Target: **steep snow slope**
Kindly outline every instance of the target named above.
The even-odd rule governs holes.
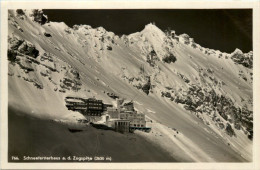
[[[126,160],[129,162],[173,162],[184,161],[180,159],[174,159],[166,152],[160,149],[160,148],[139,136],[132,134],[123,134],[111,131],[101,131],[100,129],[96,129],[90,126],[86,126],[78,124],[63,124],[48,120],[44,120],[25,115],[18,110],[14,110],[9,107],[9,119],[11,123],[8,124],[9,128],[9,160],[11,162],[17,162],[11,159],[11,155],[16,155],[21,158],[25,156],[36,157],[40,156],[47,157],[45,156],[60,157],[67,157],[71,156],[71,159],[63,162],[84,162],[81,160],[87,156],[93,158],[96,156],[108,156],[112,158],[112,162],[125,162]],[[67,127],[74,128],[81,128],[82,132],[73,133],[69,132]],[[80,157],[81,161],[73,158],[72,156]],[[109,161],[95,161],[93,160],[89,162],[111,162]],[[28,160],[22,160],[22,162],[28,162]]]
[[[9,96],[8,100],[9,105],[26,111],[40,117],[70,121],[84,118],[79,113],[68,111],[65,106],[65,96],[94,97],[103,100],[106,104],[115,102],[106,93],[113,93],[121,97],[134,101],[137,110],[144,113],[156,122],[163,124],[158,129],[156,124],[151,124],[152,127],[168,136],[168,142],[165,147],[173,148],[169,152],[181,157],[182,153],[176,154],[177,150],[181,149],[186,154],[184,160],[199,161],[250,161],[252,157],[253,117],[252,108],[252,52],[245,54],[237,49],[230,54],[202,47],[186,34],[176,35],[173,31],[165,33],[153,24],[149,24],[140,32],[120,37],[100,27],[96,28],[86,25],[76,25],[71,29],[63,23],[46,22],[47,18],[40,10],[9,10],[8,57],[9,63],[8,76]],[[178,129],[183,137],[178,141],[172,140],[173,131],[169,131],[167,127]]]

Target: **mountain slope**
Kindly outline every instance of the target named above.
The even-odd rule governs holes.
[[[26,114],[12,108],[9,108],[9,121],[13,123],[9,125],[9,158],[11,162],[16,162],[10,158],[14,155],[18,156],[22,162],[36,162],[33,160],[30,161],[21,159],[25,156],[28,157],[51,157],[71,157],[71,159],[63,162],[89,162],[81,160],[87,156],[92,158],[91,162],[110,162],[110,160],[103,160],[95,161],[94,157],[110,157],[112,162],[125,162],[126,160],[129,162],[153,162],[157,161],[162,162],[169,162],[186,161],[174,159],[166,152],[161,150],[160,148],[144,139],[134,134],[128,134],[126,135],[111,131],[101,131],[90,126],[86,126],[71,124],[70,125],[57,123],[57,122],[26,116]],[[82,131],[71,133],[67,128],[77,128],[81,127]],[[47,161],[51,163],[56,161]]]
[[[202,47],[186,34],[177,35],[172,31],[165,33],[153,24],[149,24],[140,32],[120,37],[100,27],[96,28],[86,25],[76,25],[71,29],[63,23],[47,22],[47,16],[43,15],[42,10],[10,10],[8,18],[9,22],[8,43],[8,71],[9,105],[15,107],[42,118],[55,119],[65,121],[73,121],[84,118],[81,114],[66,110],[64,98],[68,96],[95,97],[102,100],[106,103],[116,103],[106,94],[113,93],[122,98],[134,101],[137,110],[146,114],[148,118],[153,120],[152,127],[167,136],[168,143],[161,147],[171,148],[170,152],[175,156],[182,156],[176,153],[179,147],[191,161],[251,161],[252,155],[253,114],[252,108],[252,80],[253,72],[252,67],[253,53],[251,52],[245,54],[237,49],[230,54]],[[167,127],[178,129],[182,136],[176,140],[169,135],[175,133]],[[153,134],[140,134],[153,141]],[[177,148],[171,147],[178,144]]]

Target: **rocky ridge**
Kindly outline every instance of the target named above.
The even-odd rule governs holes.
[[[38,90],[45,91],[55,96],[63,101],[67,94],[79,95],[96,96],[106,101],[115,102],[108,94],[112,94],[113,98],[125,97],[143,100],[154,99],[164,107],[169,104],[172,110],[172,114],[178,114],[174,107],[183,108],[187,113],[192,113],[206,125],[226,134],[231,138],[236,138],[241,131],[251,141],[253,137],[253,111],[252,92],[253,70],[253,52],[244,53],[237,49],[230,54],[202,47],[186,34],[178,35],[172,30],[164,32],[153,24],[148,24],[142,31],[128,35],[118,36],[102,27],[94,28],[87,25],[76,25],[71,28],[64,23],[49,22],[41,10],[10,10],[8,18],[9,23],[8,44],[8,71],[9,79],[28,82]],[[158,109],[158,118],[165,116]],[[143,108],[150,107],[144,104]],[[64,103],[59,103],[62,108]],[[14,85],[9,83],[10,88]]]

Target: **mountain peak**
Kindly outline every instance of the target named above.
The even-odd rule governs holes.
[[[244,54],[243,53],[240,49],[236,48],[232,54],[236,53],[240,54]]]
[[[174,139],[181,135],[184,148],[179,148],[184,150],[195,149],[192,153],[184,154],[183,160],[192,161],[222,161],[226,160],[240,161],[234,158],[242,156],[246,160],[251,161],[253,130],[253,54],[240,54],[239,49],[233,56],[199,46],[188,34],[177,35],[169,30],[165,32],[152,23],[146,25],[142,31],[118,38],[111,32],[107,31],[102,27],[93,28],[86,25],[76,25],[71,28],[62,23],[56,22],[50,22],[43,24],[47,19],[40,10],[30,11],[16,10],[8,10],[8,49],[6,50],[8,62],[8,106],[16,108],[29,115],[61,121],[66,120],[81,123],[75,128],[83,126],[83,120],[87,122],[84,126],[88,126],[91,122],[108,125],[105,121],[107,112],[102,113],[102,117],[85,117],[85,111],[79,112],[68,109],[65,103],[71,97],[73,103],[79,99],[94,98],[108,104],[116,105],[116,98],[129,100],[133,100],[137,112],[147,114],[147,125],[155,130],[157,134],[163,134],[167,132],[170,136],[164,135],[156,141],[159,145],[163,140],[167,140],[163,149],[173,148],[170,152],[176,152]],[[154,138],[155,132],[146,134],[150,135],[149,140]],[[219,137],[215,144],[210,141]],[[203,151],[202,157],[195,157]],[[182,157],[182,152],[174,157]],[[225,158],[217,156],[226,154]],[[191,127],[196,134],[190,131]],[[208,148],[214,149],[205,149],[205,143]],[[241,146],[245,146],[242,151]],[[238,154],[237,156],[230,153]],[[159,124],[155,124],[158,120]]]
[[[147,24],[143,30],[143,31],[156,32],[161,32],[163,31],[159,28],[153,23],[148,23],[150,24]]]

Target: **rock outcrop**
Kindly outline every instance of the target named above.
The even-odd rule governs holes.
[[[252,69],[253,67],[253,53],[252,51],[248,53],[246,53],[246,54],[241,51],[242,50],[237,49],[232,53],[231,53],[230,57],[235,63],[243,65],[245,67]]]
[[[58,98],[68,93],[78,95],[98,96],[104,100],[112,100],[125,95],[123,91],[127,88],[134,96],[145,97],[144,103],[140,107],[148,108],[149,100],[154,101],[173,110],[166,114],[178,114],[176,110],[181,110],[186,114],[192,113],[205,124],[218,130],[223,134],[232,137],[243,134],[237,132],[242,130],[249,139],[253,140],[252,82],[253,52],[245,54],[238,50],[231,54],[224,53],[219,51],[202,47],[194,42],[193,38],[186,34],[178,36],[175,32],[170,30],[166,34],[153,24],[148,24],[143,31],[128,35],[124,35],[120,38],[113,33],[105,30],[103,27],[93,28],[87,25],[75,25],[71,29],[64,23],[51,22],[46,25],[39,25],[47,22],[47,18],[41,10],[19,10],[9,11],[8,20],[9,25],[8,50],[8,74],[11,79],[27,86],[33,85],[34,90],[50,94]],[[153,109],[160,113],[154,116],[169,116],[159,110]]]
[[[147,94],[148,96],[151,86],[150,77],[147,77],[148,81],[147,79],[147,83],[144,84],[142,88],[143,92]]]
[[[34,9],[32,10],[31,10],[30,14],[28,15],[34,19],[32,20],[41,24],[41,25],[45,24],[48,20],[47,16],[43,14],[43,11],[39,9]]]
[[[16,36],[12,37],[8,37],[8,58],[10,61],[14,61],[15,60],[17,55],[27,55],[32,57],[35,58],[39,55],[39,52],[33,44],[18,37],[14,37]]]

